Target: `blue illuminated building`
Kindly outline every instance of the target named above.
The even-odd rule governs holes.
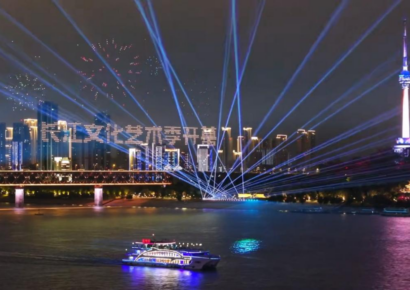
[[[6,124],[4,123],[0,123],[0,168],[5,168],[7,164],[6,163]]]
[[[54,158],[53,150],[53,146],[51,143],[43,141],[42,130],[43,132],[43,125],[48,124],[57,124],[58,120],[58,105],[51,102],[46,101],[44,102],[40,102],[38,106],[37,124],[38,128],[38,151],[39,169],[44,170],[53,170],[53,156]]]

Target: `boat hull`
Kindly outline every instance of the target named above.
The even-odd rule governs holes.
[[[197,271],[205,270],[210,270],[215,269],[218,264],[220,260],[220,258],[202,258],[194,257],[191,262],[191,263],[187,265],[169,264],[165,263],[147,262],[135,261],[137,260],[123,259],[122,262],[123,264],[133,266],[146,266],[153,267],[170,268],[174,268],[190,270],[199,270]]]

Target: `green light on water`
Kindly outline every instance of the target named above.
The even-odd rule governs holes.
[[[261,242],[261,241],[254,239],[243,239],[233,243],[232,249],[233,253],[239,254],[243,254],[256,251],[260,248]]]

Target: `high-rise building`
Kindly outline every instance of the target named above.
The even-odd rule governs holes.
[[[409,101],[409,92],[410,78],[410,74],[408,70],[407,49],[407,39],[406,22],[404,22],[403,45],[403,57],[402,70],[399,76],[399,82],[402,87],[402,131],[401,138],[398,138],[395,146],[394,147],[394,152],[398,153],[406,157],[410,157],[410,124]]]
[[[275,168],[278,167],[284,167],[284,166],[288,161],[288,151],[284,144],[287,140],[287,135],[283,134],[277,134],[275,141],[275,147],[276,153],[274,158],[274,162]]]
[[[273,151],[272,140],[267,138],[261,142],[263,143],[259,145],[259,147],[260,155],[263,161],[260,164],[261,168],[264,170],[272,168],[274,164],[274,155],[272,151],[272,149]]]
[[[308,136],[306,130],[302,129],[298,129],[297,132],[297,155],[303,155],[308,149]]]
[[[164,146],[160,144],[158,144],[152,143],[152,159],[153,169],[156,170],[160,171],[163,170],[164,166],[164,158],[163,160]]]
[[[209,170],[209,152],[208,154],[209,149],[209,145],[205,144],[198,144],[197,147],[197,156],[198,172],[208,172]]]
[[[142,159],[141,150],[134,148],[130,148],[129,151],[129,170],[142,170]]]
[[[94,125],[98,126],[102,126],[102,128],[99,132],[98,136],[100,140],[103,140],[103,142],[99,142],[95,140],[93,140],[88,143],[89,149],[89,153],[92,158],[91,163],[99,168],[105,169],[111,167],[111,152],[109,142],[109,138],[110,133],[107,126],[111,123],[110,115],[105,111],[100,112],[94,116]]]
[[[188,152],[181,152],[181,157],[180,155],[181,160],[181,164],[180,162],[182,168],[187,171],[192,172],[194,169],[192,162],[191,157]]]
[[[308,143],[308,149],[309,151],[307,156],[309,160],[314,156],[314,153],[312,151],[316,146],[316,131],[314,130],[309,130],[307,131]]]
[[[71,166],[72,162],[72,129],[67,127],[69,126],[68,125],[66,121],[59,120],[58,123],[56,134],[58,137],[59,141],[55,143],[55,151],[54,156],[57,156],[63,158],[64,164],[64,168],[67,169],[72,169],[67,167]],[[67,160],[71,161],[68,163],[65,161]]]
[[[24,119],[24,124],[28,126],[29,130],[30,146],[31,146],[30,151],[31,156],[30,160],[30,164],[33,165],[37,164],[38,162],[37,156],[38,152],[38,127],[37,120],[35,119]]]
[[[243,130],[243,136],[242,153],[242,157],[244,160],[244,169],[246,169],[249,167],[250,159],[248,155],[250,153],[251,149],[252,135],[252,128],[250,127],[244,127]]]
[[[12,170],[20,170],[23,168],[28,168],[30,164],[31,156],[31,148],[29,127],[23,123],[18,122],[13,124],[13,128],[12,149],[11,153],[12,165]]]
[[[256,172],[254,171],[258,171],[257,167],[255,167],[255,166],[259,160],[261,160],[262,155],[261,154],[259,150],[257,150],[257,147],[259,143],[259,138],[256,136],[252,136],[249,145],[249,155],[246,159],[248,168],[254,168],[250,171]]]
[[[40,102],[38,106],[37,118],[38,134],[38,165],[39,163],[38,169],[45,170],[53,170],[53,163],[54,155],[53,151],[54,147],[52,143],[53,139],[46,136],[47,129],[47,125],[55,124],[57,127],[58,117],[58,106],[51,102],[46,101],[44,102]]]
[[[6,124],[4,123],[0,123],[0,169],[5,169],[6,167]]]
[[[23,143],[21,142],[13,141],[12,144],[11,154],[11,158],[12,170],[16,170],[17,171],[22,170],[23,158]]]
[[[141,148],[142,156],[142,170],[151,170],[152,168],[152,166],[150,160],[150,149],[148,143],[144,143],[138,146]]]
[[[222,156],[222,160],[223,166],[222,164],[223,169],[222,170],[226,172],[228,172],[232,167],[234,158],[233,153],[234,148],[233,147],[233,141],[231,133],[231,128],[229,127],[222,127],[222,132],[223,130],[224,135],[222,143],[222,152],[223,150]]]
[[[70,129],[72,133],[71,137],[72,147],[72,169],[76,170],[81,169],[91,169],[87,167],[89,163],[87,158],[88,158],[87,154],[86,145],[83,140],[87,137],[84,127],[81,126],[77,124],[73,124],[71,128]]]
[[[314,130],[309,130],[307,131],[303,129],[299,129],[297,132],[297,149],[296,156],[298,156],[298,160],[296,160],[295,164],[301,164],[303,169],[307,169],[310,165],[310,160],[312,156],[312,152],[311,151],[316,145],[316,131]]]
[[[30,160],[30,149],[29,130],[28,126],[23,123],[18,122],[13,124],[13,130],[12,147],[11,154],[12,166],[12,170],[20,170],[27,165]]]
[[[164,157],[164,165],[165,165],[164,169],[167,170],[180,170],[179,159],[180,161],[180,149],[176,148],[165,148]]]
[[[237,167],[236,171],[242,172],[242,169],[246,170],[246,164],[241,162],[244,156],[244,154],[242,151],[245,147],[245,137],[243,136],[238,136],[237,139],[236,148],[236,152],[234,152],[234,154],[236,158],[237,161],[235,162],[236,164],[235,166]]]
[[[12,165],[12,150],[13,132],[13,127],[6,127],[6,169],[11,169]]]

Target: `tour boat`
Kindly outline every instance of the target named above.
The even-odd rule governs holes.
[[[191,270],[198,270],[215,269],[220,260],[220,256],[210,254],[209,251],[205,251],[200,248],[203,244],[181,243],[177,243],[174,241],[165,240],[157,241],[143,238],[141,242],[133,242],[132,245],[131,252],[126,249],[128,257],[122,260],[123,264],[141,266],[165,267],[186,269]]]

